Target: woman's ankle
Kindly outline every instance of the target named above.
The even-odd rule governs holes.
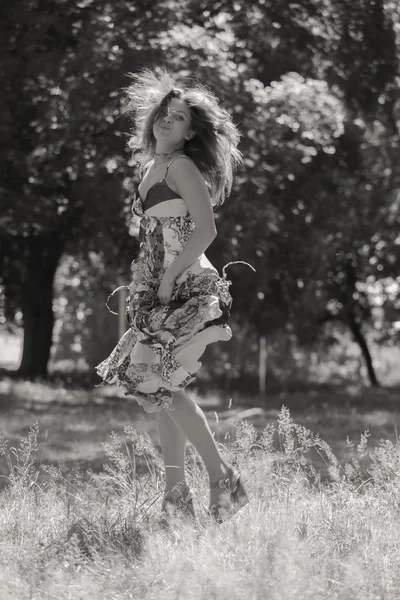
[[[177,499],[181,496],[183,491],[185,491],[188,487],[188,483],[187,485],[186,481],[182,481],[177,483],[171,485],[171,484],[165,486],[164,495],[165,498]]]
[[[227,464],[221,461],[219,468],[213,469],[214,470],[208,472],[209,476],[209,480],[211,485],[218,482],[220,479],[225,477],[231,469]]]

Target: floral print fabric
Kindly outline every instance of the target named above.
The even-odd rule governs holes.
[[[137,192],[132,207],[133,214],[140,218],[139,255],[131,264],[132,277],[127,300],[126,316],[129,327],[108,358],[96,367],[97,372],[103,380],[102,385],[117,383],[149,413],[171,408],[172,392],[183,388],[195,380],[194,373],[201,365],[198,360],[208,343],[220,340],[229,340],[232,334],[228,322],[232,300],[229,290],[230,282],[220,276],[204,254],[177,278],[170,303],[163,306],[158,299],[157,294],[163,273],[185,246],[194,228],[194,224],[185,207],[183,200],[179,198],[161,202],[144,213],[141,199]]]

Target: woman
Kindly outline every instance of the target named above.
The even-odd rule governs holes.
[[[127,303],[127,317],[129,328],[109,357],[96,368],[104,383],[117,383],[149,413],[155,411],[166,473],[166,487],[162,507],[165,519],[181,512],[194,516],[192,492],[185,481],[185,447],[187,438],[196,447],[204,462],[210,478],[210,514],[220,523],[249,501],[238,474],[223,461],[202,409],[183,391],[202,364],[198,361],[208,344],[221,340],[228,341],[232,334],[227,323],[232,300],[226,275],[221,278],[204,253],[217,234],[213,209],[222,203],[231,191],[233,170],[242,157],[237,149],[239,134],[228,112],[220,107],[215,96],[202,86],[179,88],[167,72],[145,71],[135,77],[134,82],[128,89],[128,108],[133,114],[135,125],[129,144],[134,151],[139,152],[142,178],[131,209],[140,219],[140,249],[138,258],[132,262],[132,276]]]

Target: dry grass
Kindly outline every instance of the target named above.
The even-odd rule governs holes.
[[[187,457],[188,478],[196,493],[197,524],[178,521],[171,532],[164,532],[158,524],[163,477],[161,458],[152,434],[147,433],[141,420],[135,421],[135,429],[126,424],[133,414],[123,401],[86,406],[57,403],[53,399],[39,416],[40,427],[47,426],[47,438],[36,423],[26,432],[28,413],[19,405],[20,416],[7,413],[0,448],[7,485],[0,497],[0,595],[2,600],[64,600],[253,599],[322,599],[400,599],[400,527],[399,523],[400,445],[396,438],[394,423],[383,408],[378,412],[357,410],[355,423],[346,422],[339,403],[340,420],[331,405],[323,414],[323,402],[313,423],[324,423],[323,416],[342,434],[344,452],[338,459],[329,445],[307,427],[294,421],[288,409],[248,412],[249,420],[237,418],[235,406],[218,409],[212,422],[226,459],[239,467],[251,500],[249,505],[221,527],[211,522],[202,507],[208,503],[208,481],[200,459],[189,446]],[[59,451],[78,457],[93,446],[107,466],[88,473],[61,463],[63,471],[43,460],[42,442],[49,445],[53,425],[61,437]],[[361,435],[365,424],[371,422],[376,431],[391,430],[391,438],[378,441]],[[6,430],[16,436],[17,422],[25,432],[18,443],[4,441]],[[359,427],[354,446],[345,442],[347,426],[353,432]],[[67,444],[67,433],[76,435],[76,445]],[[80,453],[78,439],[91,438]],[[214,412],[214,399],[207,399],[210,417]],[[323,465],[322,478],[317,464]],[[120,433],[110,436],[112,428]]]

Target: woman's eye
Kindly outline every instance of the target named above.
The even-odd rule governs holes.
[[[183,116],[178,113],[172,112],[171,113],[170,111],[169,116],[176,120],[180,120],[179,121],[183,120]]]

